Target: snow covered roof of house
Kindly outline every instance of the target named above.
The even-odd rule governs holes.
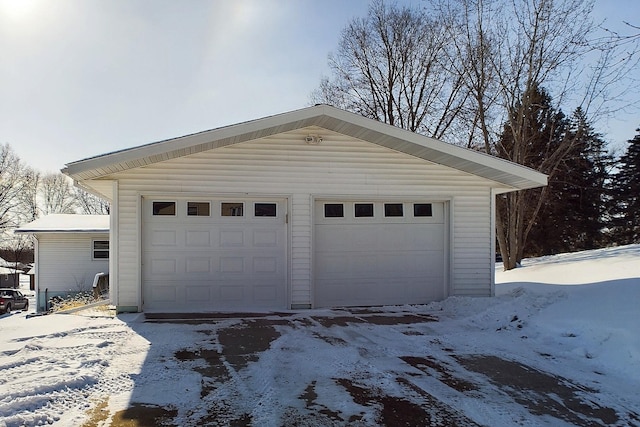
[[[111,197],[112,187],[96,187],[101,181],[116,173],[191,154],[283,133],[311,126],[317,126],[353,137],[494,181],[497,188],[508,191],[539,187],[547,184],[547,176],[532,169],[489,155],[440,141],[328,105],[314,106],[220,128],[113,152],[70,163],[61,171],[78,182],[90,182],[106,197]]]
[[[65,214],[51,214],[19,227],[15,231],[15,233],[31,233],[35,234],[46,233],[78,233],[101,232],[108,233],[110,226],[109,215],[87,215]]]

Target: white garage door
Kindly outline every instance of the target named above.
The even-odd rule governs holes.
[[[410,304],[423,303],[444,298],[446,293],[445,278],[446,265],[445,224],[445,204],[440,202],[382,202],[315,201],[315,307],[383,305],[388,304]]]
[[[153,198],[144,198],[143,209],[143,310],[189,311],[249,309],[286,309],[286,200],[231,200]]]

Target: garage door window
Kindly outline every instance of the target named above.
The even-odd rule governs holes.
[[[154,201],[152,205],[153,215],[156,216],[176,216],[176,202]]]
[[[206,217],[210,216],[210,202],[187,202],[187,215],[190,216],[206,216]]]
[[[403,204],[401,203],[385,203],[384,207],[385,217],[403,217]]]
[[[255,217],[276,217],[277,212],[276,203],[254,203],[254,213]]]
[[[324,204],[324,214],[325,218],[340,218],[344,217],[344,206],[343,204],[331,203],[326,203],[328,204]]]
[[[373,217],[374,215],[374,207],[373,203],[356,203],[354,206],[354,213],[355,217]]]
[[[414,206],[414,217],[432,217],[433,215],[432,208],[432,204],[428,203],[415,203]]]
[[[228,216],[241,217],[243,216],[243,203],[234,203],[223,202],[221,205],[221,216],[226,217]]]

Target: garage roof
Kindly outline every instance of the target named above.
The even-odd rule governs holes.
[[[55,233],[108,233],[110,224],[109,215],[87,215],[65,214],[51,214],[17,228],[14,232],[26,234]]]
[[[113,152],[70,163],[61,171],[77,181],[99,179],[126,170],[196,153],[307,127],[316,126],[366,141],[436,163],[479,176],[496,182],[496,188],[501,188],[507,191],[539,187],[547,184],[547,176],[532,169],[492,156],[453,145],[327,105],[317,105],[311,107],[180,137]]]

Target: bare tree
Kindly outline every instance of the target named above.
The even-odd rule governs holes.
[[[74,188],[74,195],[76,204],[83,214],[104,215],[108,215],[110,211],[110,205],[107,201],[88,192],[80,188]]]
[[[76,203],[70,179],[61,173],[45,175],[41,180],[39,192],[39,196],[41,200],[41,210],[42,214],[46,215],[54,213],[63,214],[72,214],[76,213]]]
[[[24,172],[23,179],[24,184],[20,195],[21,203],[20,213],[20,223],[33,221],[39,217],[39,213],[38,191],[40,187],[41,176],[40,173],[28,167]]]
[[[19,215],[21,204],[21,194],[24,189],[25,183],[23,176],[26,168],[8,144],[0,144],[0,232],[3,232],[19,224]]]
[[[638,40],[604,32],[591,18],[592,2],[585,0],[460,0],[445,1],[433,0],[433,4],[452,30],[448,35],[456,48],[446,51],[452,53],[451,66],[464,76],[464,81],[470,93],[468,108],[476,112],[469,140],[484,147],[485,151],[544,172],[553,180],[558,167],[580,138],[580,132],[565,133],[560,140],[553,128],[546,135],[557,140],[547,140],[545,152],[536,151],[532,144],[532,122],[540,110],[535,93],[542,88],[552,96],[558,111],[561,104],[580,109],[592,123],[631,104],[627,95],[633,87],[632,72],[638,63]],[[532,192],[511,193],[498,199],[497,236],[506,269],[514,268],[522,259],[527,236],[541,207],[548,196],[548,188]],[[499,145],[505,130],[510,132],[508,149]]]
[[[392,125],[437,138],[454,134],[464,116],[467,93],[461,74],[450,72],[446,55],[448,32],[443,21],[423,11],[395,5],[386,5],[383,0],[374,0],[366,18],[353,20],[344,30],[336,53],[330,56],[329,65],[333,73],[333,79],[325,78],[312,96],[314,102],[331,104]]]
[[[546,149],[538,153],[531,145],[531,122],[537,109],[535,93],[542,89],[555,104],[548,107],[561,112],[561,105],[570,110],[580,109],[588,123],[596,123],[631,104],[629,93],[638,93],[631,74],[638,65],[640,36],[624,36],[603,30],[602,26],[592,21],[592,0],[428,0],[425,10],[417,10],[384,4],[384,0],[374,0],[365,19],[354,19],[344,30],[336,53],[328,58],[333,77],[324,79],[312,97],[313,101],[332,104],[399,127],[484,151],[539,170],[553,179],[560,164],[576,143],[580,132],[566,132],[560,140],[553,128],[545,134],[555,139],[535,145]],[[506,270],[521,262],[528,232],[548,194],[548,188],[535,193],[512,193],[498,199],[497,235]],[[510,140],[508,149],[499,143]]]

